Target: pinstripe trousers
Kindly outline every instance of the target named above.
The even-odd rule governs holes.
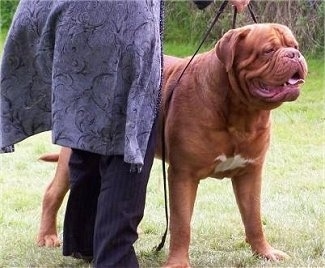
[[[99,268],[114,267],[139,267],[133,245],[138,238],[137,227],[143,217],[147,185],[154,156],[156,137],[155,123],[148,144],[144,164],[140,173],[130,171],[130,164],[125,163],[122,156],[104,156],[80,150],[73,149],[69,164],[70,172],[70,193],[65,214],[63,240],[63,255],[88,260],[94,260],[94,266]]]

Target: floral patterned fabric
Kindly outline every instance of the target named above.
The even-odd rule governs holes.
[[[69,0],[21,0],[12,23],[6,42],[2,58],[1,73],[0,108],[0,147],[3,152],[12,151],[14,144],[32,135],[52,129],[53,142],[59,145],[88,151],[104,155],[124,155],[125,162],[133,164],[142,164],[152,126],[155,119],[160,88],[161,72],[161,57],[162,3],[158,0],[73,1]]]

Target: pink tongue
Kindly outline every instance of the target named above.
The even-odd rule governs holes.
[[[290,85],[294,85],[303,84],[305,81],[303,79],[299,79],[291,78],[288,80],[288,82]]]

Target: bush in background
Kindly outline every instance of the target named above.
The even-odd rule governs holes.
[[[300,44],[301,49],[309,53],[313,53],[318,52],[323,53],[324,49],[324,10],[325,2],[321,0],[288,0],[284,1],[274,0],[257,0],[251,2],[253,11],[257,18],[258,22],[274,22],[287,25],[294,33]],[[202,11],[197,9],[191,1],[166,1],[165,41],[169,42],[184,43],[199,43],[214,17],[222,2],[218,1],[214,4]],[[207,42],[213,44],[227,31],[232,28],[233,13],[231,7],[227,6],[224,12],[220,17],[209,37]],[[253,22],[247,9],[245,12],[237,15],[237,21],[236,26],[242,26]]]
[[[252,0],[251,2],[255,13],[259,22],[275,22],[284,24],[291,28],[298,40],[303,51],[310,53],[320,52],[323,53],[324,49],[324,26],[325,14],[324,10],[325,2],[321,0]],[[202,11],[198,10],[191,0],[177,1],[166,0],[165,41],[179,43],[199,43],[214,17],[216,12],[221,4],[220,0]],[[212,45],[227,31],[232,27],[232,9],[228,6],[209,36],[208,41],[208,45]],[[8,29],[15,9],[19,0],[1,0],[0,4],[1,12],[1,16],[0,25],[2,30]],[[247,10],[244,13],[237,16],[237,26],[242,26],[253,22]]]
[[[0,0],[0,29],[4,31],[6,31],[9,27],[13,16],[17,5],[19,1],[20,0]]]

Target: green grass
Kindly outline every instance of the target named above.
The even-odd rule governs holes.
[[[232,191],[230,180],[219,181],[212,179],[203,180],[200,184],[192,225],[192,240],[190,252],[193,267],[214,267],[221,266],[244,267],[269,266],[304,267],[318,267],[325,266],[325,181],[324,154],[325,150],[324,115],[324,59],[314,59],[309,59],[309,76],[298,101],[285,104],[273,112],[273,135],[265,169],[262,202],[264,228],[269,241],[276,247],[285,251],[292,257],[288,260],[278,263],[272,263],[253,257],[248,246],[244,241],[243,227]],[[0,231],[1,235],[0,250],[0,267],[72,267],[89,266],[81,262],[62,256],[60,248],[52,249],[40,248],[36,246],[35,241],[40,217],[42,193],[54,174],[55,165],[36,161],[43,152],[59,150],[57,146],[51,144],[50,133],[47,132],[30,138],[18,144],[14,154],[0,155]],[[141,224],[142,233],[136,244],[136,248],[142,267],[158,267],[165,261],[168,243],[162,253],[156,254],[152,250],[159,242],[164,229],[163,187],[160,162],[156,160],[149,183],[145,216]],[[196,48],[190,45],[186,47],[168,43],[165,50],[169,54],[180,55],[193,53]],[[62,230],[64,206],[59,211],[59,229]]]
[[[2,30],[0,27],[0,56],[3,50],[3,47],[7,32],[6,30]]]

